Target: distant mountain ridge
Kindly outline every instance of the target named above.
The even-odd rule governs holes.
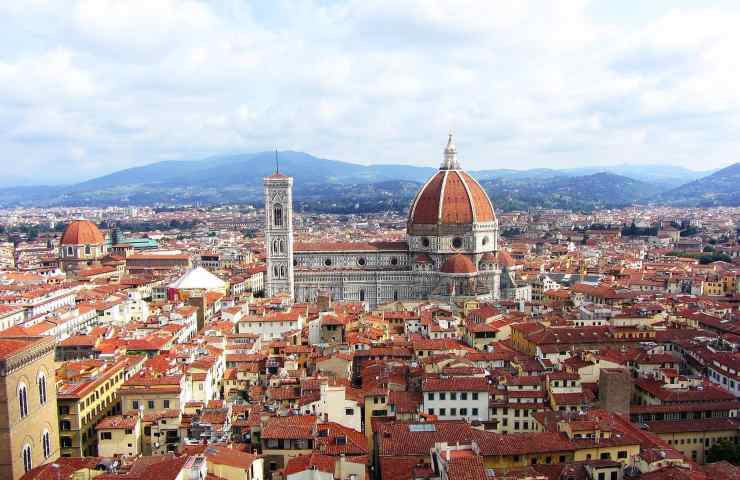
[[[257,153],[217,156],[195,161],[164,161],[123,170],[69,186],[25,186],[0,188],[0,206],[22,205],[52,206],[172,204],[249,202],[260,203],[262,194],[262,178],[275,171],[275,151]],[[542,168],[527,170],[497,169],[470,171],[488,190],[492,198],[501,201],[497,208],[507,204],[512,208],[549,205],[572,205],[576,208],[593,208],[597,206],[620,205],[650,201],[654,195],[672,191],[680,178],[697,181],[704,174],[677,167],[653,165],[622,165],[611,167],[594,167],[558,170]],[[426,181],[437,169],[432,167],[396,165],[362,165],[318,158],[303,152],[284,151],[278,153],[280,170],[295,178],[296,201],[309,199],[317,205],[337,205],[336,199],[370,208],[388,208],[402,204],[414,184]],[[352,202],[352,191],[363,197],[362,202]],[[309,201],[303,205],[311,209]],[[397,201],[388,197],[399,196]]]
[[[656,200],[661,202],[679,206],[695,206],[700,207],[723,206],[740,206],[740,161],[704,177],[685,184],[661,194]]]

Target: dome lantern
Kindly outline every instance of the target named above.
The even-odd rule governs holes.
[[[456,156],[456,145],[455,145],[452,132],[448,133],[448,142],[444,151],[444,160],[440,168],[440,169],[445,170],[460,169],[460,166]]]

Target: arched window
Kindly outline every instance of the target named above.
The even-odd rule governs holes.
[[[283,240],[281,239],[279,243],[279,251],[280,253],[284,253],[285,249],[285,245]]]
[[[278,251],[278,242],[277,240],[273,240],[272,247],[272,251],[273,253],[277,253]]]
[[[27,388],[25,384],[20,384],[18,391],[18,396],[20,415],[22,419],[28,415],[28,395]]]
[[[359,292],[359,297],[360,301],[364,301],[365,299],[365,290],[363,289],[362,288]]]
[[[48,430],[44,430],[43,434],[42,435],[42,441],[43,453],[44,459],[48,458],[51,454],[50,434]]]
[[[394,289],[393,296],[394,301],[398,301],[399,297],[398,292],[399,291],[395,290]]]
[[[70,246],[68,246],[67,249],[67,256],[72,256],[73,254],[73,248]]]
[[[273,271],[274,276],[277,278],[279,277],[279,271],[277,266],[274,266]]]
[[[24,468],[24,472],[29,472],[32,468],[32,457],[31,446],[28,444],[24,444],[22,451],[22,457]]]
[[[274,206],[273,213],[273,218],[274,226],[279,227],[283,225],[283,212],[282,207],[279,203]]]
[[[281,278],[285,277],[285,268],[286,267],[282,266],[280,268],[280,274]]]
[[[85,248],[85,253],[86,255],[90,255],[91,253],[91,249],[90,245],[86,245]]]
[[[40,402],[43,406],[47,401],[46,378],[43,372],[39,374],[37,382],[38,382],[38,386]]]

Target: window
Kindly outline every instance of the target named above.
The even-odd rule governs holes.
[[[70,421],[66,420],[62,420],[61,422],[60,420],[60,430],[64,431],[68,431],[71,429],[71,425]]]
[[[112,432],[101,432],[101,440],[111,440],[112,438]]]
[[[68,246],[67,249],[67,256],[72,256],[73,254],[73,248],[70,246]]]
[[[155,401],[153,400],[149,400],[147,403],[147,407],[150,409],[154,409],[155,407]],[[200,384],[202,390],[202,383],[201,385]]]
[[[472,395],[472,400],[478,400],[478,394],[477,392],[473,392]]]
[[[468,395],[467,392],[462,392],[461,395],[461,400],[467,400]]]
[[[20,384],[18,389],[18,393],[19,409],[21,418],[28,416],[28,400],[27,389],[24,384]]]
[[[282,207],[280,204],[276,204],[273,210],[273,214],[274,226],[279,227],[283,225],[283,212]]]
[[[451,408],[450,411],[450,415],[452,416],[456,416],[457,414],[457,408]]]
[[[331,259],[327,258],[324,262],[325,266],[331,266],[332,264],[332,263]]]
[[[429,408],[428,410],[428,414],[430,415],[434,415],[434,408]]]
[[[434,400],[434,394],[435,393],[432,392],[428,393],[428,400]]]
[[[346,408],[345,410],[345,414],[346,416],[350,416],[354,415],[354,410],[351,408]]]
[[[459,237],[455,237],[452,241],[452,244],[453,248],[457,249],[461,248],[463,244],[463,240]]]
[[[42,435],[42,441],[43,453],[44,459],[48,458],[51,454],[50,435],[49,431],[45,429]]]
[[[165,409],[169,409],[170,407],[170,400],[163,400],[163,406]]]
[[[606,476],[605,472],[599,472],[598,476],[598,480],[606,480]]]
[[[125,429],[125,434],[127,435],[131,435],[132,433],[132,429]]]
[[[90,255],[91,253],[91,249],[90,245],[86,245],[85,248],[85,253],[86,255]]]
[[[460,411],[460,415],[462,416],[466,416],[467,414],[467,408],[461,408]]]
[[[619,451],[617,457],[620,459],[626,459],[628,455],[627,456],[627,451]]]
[[[429,238],[425,237],[423,237],[421,241],[422,245],[424,248],[428,248],[430,244],[430,242]]]
[[[135,400],[133,401],[132,402],[132,409],[137,410],[139,409],[139,402]]]
[[[453,400],[457,400],[457,393],[455,392],[451,392],[450,395],[450,399]]]
[[[46,404],[47,400],[46,387],[46,379],[44,374],[43,373],[39,375],[38,380],[38,385],[40,402],[42,405]]]
[[[32,457],[31,446],[25,443],[22,450],[22,457],[24,468],[24,472],[29,472],[32,468]]]
[[[472,408],[472,414],[473,416],[477,416],[479,412],[479,409],[477,408]]]
[[[442,400],[446,400],[446,392],[440,392],[439,395],[439,399]]]
[[[59,414],[62,415],[69,415],[70,411],[70,410],[69,406],[60,406],[59,409]]]
[[[439,413],[440,411],[439,415],[442,416],[446,416],[446,408],[440,408]]]
[[[66,436],[62,436],[61,438],[60,436],[60,444],[61,448],[71,448],[72,446],[72,441],[71,437]]]
[[[146,426],[145,428],[144,426],[144,435],[149,436],[151,435],[151,428],[150,426]]]
[[[357,262],[359,266],[365,266],[366,264],[366,259],[361,257],[361,258],[358,259]]]
[[[392,257],[390,260],[390,264],[394,266],[396,266],[398,263],[398,258],[396,257]]]

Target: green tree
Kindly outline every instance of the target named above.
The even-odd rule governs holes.
[[[730,442],[723,440],[716,443],[707,451],[706,461],[709,463],[721,461],[727,461],[735,465],[740,464],[740,446]]]

